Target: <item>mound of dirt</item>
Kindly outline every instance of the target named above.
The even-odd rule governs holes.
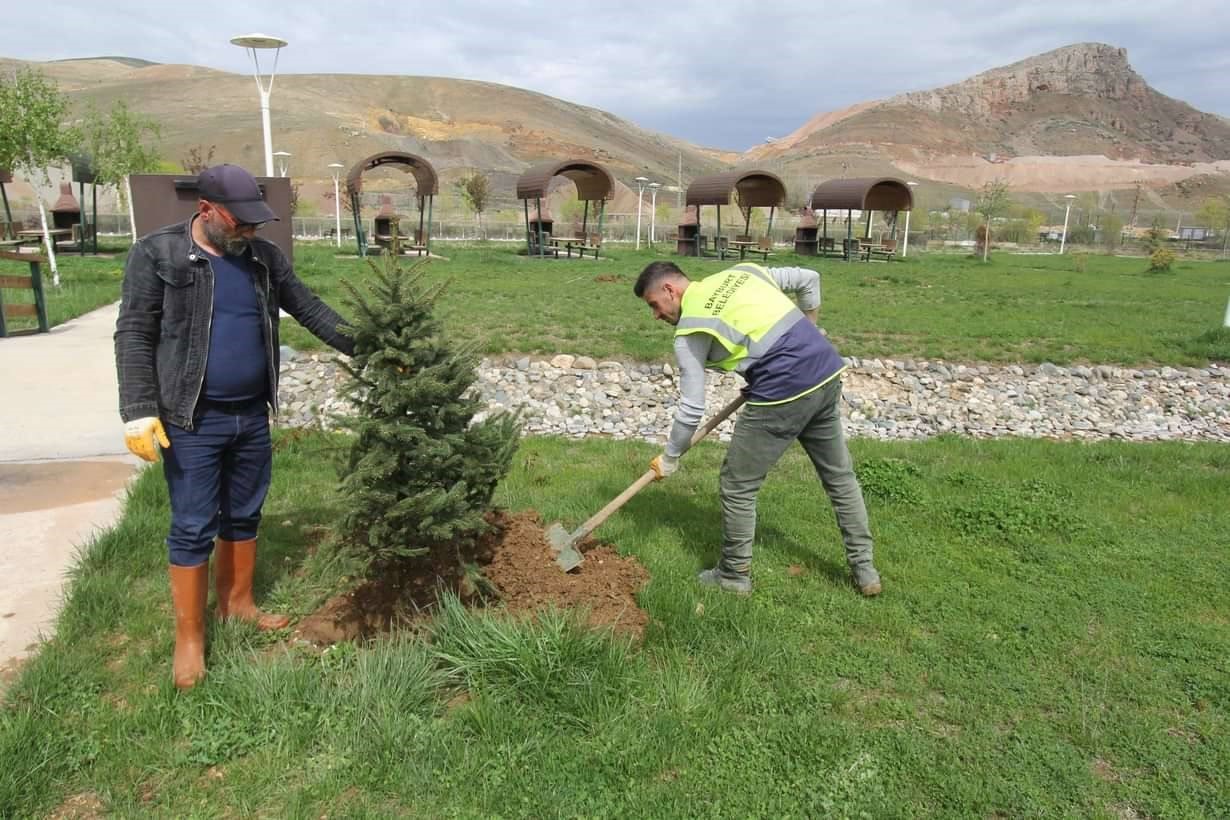
[[[374,636],[395,626],[414,629],[430,617],[441,592],[451,591],[469,606],[497,606],[512,614],[531,614],[551,606],[586,612],[589,625],[596,628],[608,627],[640,638],[649,616],[636,605],[635,594],[648,579],[648,571],[633,558],[620,556],[614,549],[588,540],[581,545],[585,563],[567,574],[560,570],[546,538],[540,516],[534,510],[513,515],[500,511],[488,516],[493,529],[476,544],[452,550],[438,550],[431,555],[401,562],[351,591],[329,599],[322,607],[302,620],[295,631],[298,638],[322,645]]]

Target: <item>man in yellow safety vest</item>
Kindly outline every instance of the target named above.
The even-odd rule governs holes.
[[[674,348],[679,367],[681,395],[665,450],[650,463],[660,480],[673,473],[705,411],[705,368],[737,372],[747,381],[743,391],[748,402],[738,417],[719,479],[724,535],[719,564],[698,574],[699,583],[746,595],[751,589],[750,567],[756,520],[756,497],[767,473],[792,442],[798,440],[811,460],[834,508],[854,582],[865,597],[881,593],[881,579],[873,563],[873,546],[864,499],[847,449],[840,415],[841,377],[846,363],[816,325],[820,299],[819,273],[803,268],[768,268],[745,262],[694,283],[672,262],[656,261],[642,270],[633,291],[650,306],[656,318],[676,326]]]

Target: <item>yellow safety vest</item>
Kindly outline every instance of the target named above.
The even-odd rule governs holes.
[[[804,316],[791,299],[781,291],[773,277],[764,267],[751,263],[741,263],[725,271],[691,283],[682,296],[680,320],[676,326],[676,336],[703,333],[715,338],[728,354],[724,359],[707,361],[707,367],[744,373]]]

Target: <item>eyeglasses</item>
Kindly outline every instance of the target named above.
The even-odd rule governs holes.
[[[239,231],[252,230],[256,230],[262,226],[265,222],[254,223],[240,222],[225,208],[215,203],[209,202],[206,200],[212,209],[219,213],[223,219],[231,229]]]

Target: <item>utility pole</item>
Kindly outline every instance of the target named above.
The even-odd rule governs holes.
[[[1131,215],[1130,222],[1130,228],[1134,231],[1137,221],[1138,206],[1142,187],[1142,180],[1135,180],[1135,192]]]

